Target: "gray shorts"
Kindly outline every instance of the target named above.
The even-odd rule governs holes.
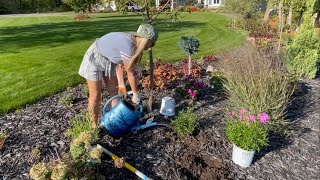
[[[79,75],[83,77],[88,80],[97,81],[102,80],[103,77],[107,76],[111,77],[112,76],[116,76],[116,66],[118,65],[112,62],[107,58],[101,55],[99,51],[96,47],[96,43],[93,43],[86,52],[83,58],[83,60],[80,66],[79,73]]]

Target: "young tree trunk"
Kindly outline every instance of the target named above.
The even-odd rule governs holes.
[[[280,0],[279,4],[278,5],[278,10],[279,24],[279,31],[278,29],[279,35],[282,27],[281,26],[283,23],[283,15],[282,17],[283,11],[283,0]]]
[[[154,68],[153,60],[152,49],[149,49],[149,58],[150,74],[150,91],[148,103],[148,111],[151,112],[152,112],[153,97],[154,91],[153,93],[154,80],[154,76],[153,72]]]
[[[189,57],[188,70],[188,75],[192,74],[191,73],[191,54],[189,54],[189,55],[188,59]]]
[[[269,0],[267,6],[264,16],[264,17],[263,21],[266,22],[268,22],[270,15],[271,10],[272,12],[272,4],[271,0]]]
[[[293,1],[291,1],[289,13],[288,15],[286,24],[289,25],[289,30],[291,31],[292,20],[293,10],[292,5],[293,7],[292,2]]]
[[[320,12],[318,12],[316,16],[315,21],[314,27],[318,28],[319,26],[320,28]]]

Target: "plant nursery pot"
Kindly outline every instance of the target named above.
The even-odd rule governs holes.
[[[170,97],[166,97],[162,98],[162,101],[160,111],[161,114],[167,116],[174,116],[175,114],[175,99]]]
[[[233,148],[232,159],[234,163],[242,167],[249,167],[251,165],[254,155],[255,151],[250,151],[244,150],[238,147],[234,144],[233,143]]]

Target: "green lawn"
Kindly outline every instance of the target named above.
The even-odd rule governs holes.
[[[134,15],[123,16],[116,14],[103,14],[93,15],[94,19],[87,21],[73,21],[73,15],[65,15],[67,16],[44,17],[6,18],[0,18],[0,113],[5,113],[24,105],[38,100],[45,96],[51,95],[68,87],[85,82],[77,73],[83,56],[86,50],[95,39],[109,32],[116,31],[135,31],[142,21],[141,17]],[[169,62],[180,61],[184,56],[181,52],[178,46],[178,42],[181,36],[186,35],[193,35],[200,39],[201,43],[199,56],[217,54],[240,45],[245,39],[238,34],[227,29],[228,19],[220,15],[209,13],[194,13],[187,14],[179,24],[169,26],[165,24],[156,25],[160,32],[160,36],[154,51],[154,58]]]

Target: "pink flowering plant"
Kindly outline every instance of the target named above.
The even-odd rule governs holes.
[[[254,114],[250,113],[247,109],[243,109],[238,112],[233,112],[235,111],[230,112],[227,116],[228,121],[226,131],[227,136],[230,142],[243,149],[249,151],[259,151],[268,145],[269,140],[268,139],[268,131],[269,133],[268,125],[270,122],[270,117],[267,113],[263,112],[259,114]]]
[[[192,77],[192,75],[188,75],[180,81],[178,83],[178,87],[177,87],[175,92],[176,94],[177,95],[181,97],[185,97],[189,98],[194,101],[201,97],[207,88],[207,84],[198,80],[198,79]]]

